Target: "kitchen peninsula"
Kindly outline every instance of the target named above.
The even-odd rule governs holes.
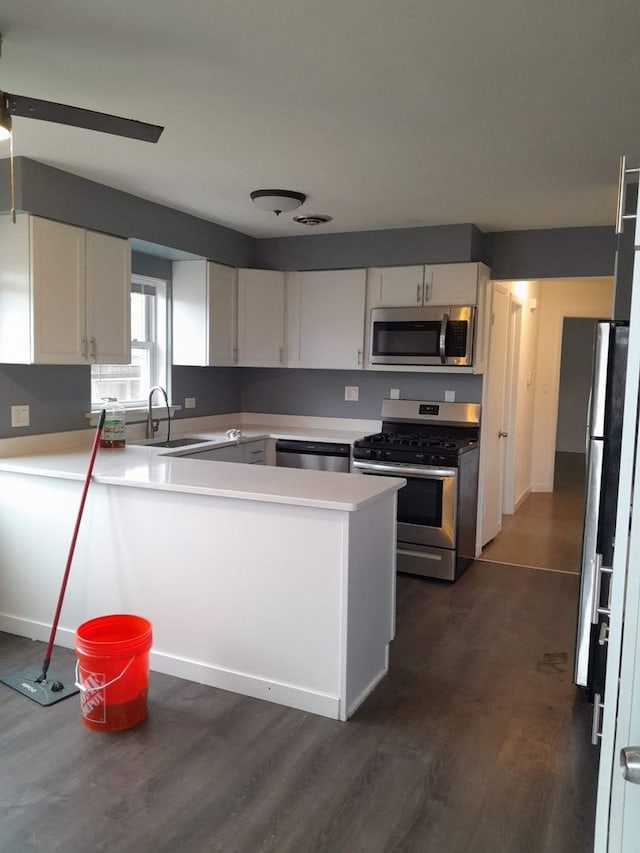
[[[388,667],[388,646],[394,634],[395,590],[395,513],[397,492],[404,480],[180,458],[156,447],[129,446],[119,450],[101,450],[96,460],[56,640],[58,644],[73,648],[76,627],[89,618],[113,612],[133,612],[151,620],[155,632],[150,669],[345,721],[384,676]],[[0,458],[0,631],[47,640],[89,458],[85,449]]]

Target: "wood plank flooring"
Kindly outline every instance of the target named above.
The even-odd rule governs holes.
[[[151,672],[148,721],[130,730],[111,734],[94,733],[81,726],[77,696],[45,709],[0,683],[0,851],[4,853],[109,851],[113,853],[268,853],[586,853],[592,849],[597,754],[589,742],[591,706],[570,682],[577,580],[575,576],[477,561],[455,585],[403,575],[398,577],[398,618],[389,674],[349,722],[342,723]],[[42,663],[43,644],[0,633],[0,671]],[[54,675],[74,660],[70,650],[56,649],[50,671]]]
[[[513,515],[502,515],[502,531],[482,550],[482,559],[500,562],[576,573],[580,573],[585,480],[584,454],[568,453],[556,453],[554,491],[550,493],[531,493]]]

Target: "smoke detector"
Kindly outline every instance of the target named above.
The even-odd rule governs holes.
[[[315,226],[327,223],[331,221],[333,217],[326,215],[316,215],[308,214],[306,215],[293,216],[293,220],[298,223],[309,226]]]

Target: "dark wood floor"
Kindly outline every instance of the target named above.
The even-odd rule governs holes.
[[[400,575],[398,581],[398,636],[392,645],[390,673],[349,722],[342,723],[151,672],[148,721],[130,730],[111,734],[94,733],[81,726],[77,696],[45,709],[0,684],[0,851],[4,853],[109,851],[113,853],[210,853],[516,853],[579,853],[591,851],[597,757],[589,743],[590,707],[570,683],[577,577],[477,561],[454,585]],[[43,645],[0,633],[0,671],[42,662]],[[73,660],[71,652],[62,648],[54,652],[51,675]]]
[[[531,493],[513,515],[502,515],[502,531],[482,550],[482,559],[494,561],[576,573],[580,572],[585,482],[585,454],[573,453],[555,453],[555,468],[554,491],[550,493]]]

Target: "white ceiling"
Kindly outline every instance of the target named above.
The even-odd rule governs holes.
[[[157,145],[28,119],[14,118],[14,152],[259,237],[294,235],[473,222],[485,231],[613,224],[619,155],[640,151],[640,2],[631,0],[266,0],[4,0],[0,9],[0,90],[166,125]],[[312,229],[258,209],[248,198],[252,189],[274,187],[306,192],[309,200],[294,213],[329,214],[333,222]],[[0,157],[8,157],[8,143],[0,143]]]

